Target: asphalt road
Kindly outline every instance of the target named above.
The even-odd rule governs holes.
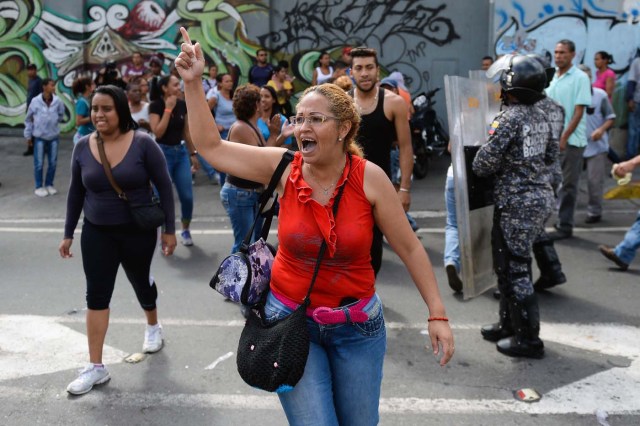
[[[196,177],[193,231],[194,248],[179,246],[172,258],[156,257],[152,269],[160,290],[159,313],[165,330],[166,346],[162,351],[132,365],[122,359],[141,350],[144,328],[143,316],[124,274],[120,273],[113,298],[105,358],[113,380],[81,397],[70,397],[64,389],[87,359],[84,323],[84,281],[79,246],[73,245],[74,258],[62,261],[56,250],[62,236],[72,140],[67,136],[61,145],[56,184],[60,194],[40,199],[33,194],[32,158],[21,156],[24,146],[20,136],[0,135],[0,273],[0,424],[7,425],[139,425],[205,425],[287,424],[276,397],[244,385],[235,368],[235,352],[243,321],[238,309],[208,287],[210,277],[231,246],[231,227],[219,200],[219,187],[209,184],[201,173]],[[456,340],[456,355],[449,365],[441,369],[426,346],[426,309],[401,262],[387,246],[377,288],[383,300],[388,330],[388,350],[385,361],[381,408],[381,425],[531,425],[640,424],[640,315],[637,308],[640,297],[640,268],[636,262],[627,273],[618,271],[596,250],[599,243],[616,244],[635,217],[638,207],[630,201],[606,202],[603,222],[596,225],[577,227],[574,238],[556,243],[569,283],[539,295],[543,337],[548,352],[543,360],[510,359],[500,354],[480,337],[479,326],[497,319],[497,305],[489,293],[467,301],[449,291],[442,265],[444,213],[443,189],[448,158],[435,159],[427,178],[414,182],[412,210],[421,228],[418,233],[432,260]],[[531,387],[543,396],[539,402],[527,403],[515,400],[513,391]],[[577,220],[581,223],[586,215],[584,187],[579,200]]]

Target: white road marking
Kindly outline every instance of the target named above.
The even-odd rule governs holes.
[[[51,218],[31,218],[27,219],[5,218],[0,218],[0,224],[27,224],[50,223],[59,223],[64,224],[65,219],[60,217],[55,217]],[[433,218],[442,218],[446,217],[446,210],[417,210],[415,211],[409,211],[409,214],[416,219]],[[193,218],[191,223],[205,223],[228,222],[228,216],[200,216],[202,217]],[[608,215],[622,215],[637,214],[639,209],[619,209],[617,210],[612,210],[607,212]],[[585,211],[578,211],[577,214],[586,213]],[[586,229],[593,229],[591,228],[583,228]]]
[[[0,233],[53,233],[62,235],[64,228],[46,228],[40,227],[36,228],[26,227],[6,227],[0,227]],[[626,232],[630,227],[598,227],[584,228],[574,227],[573,232],[580,234],[607,232]],[[230,229],[190,229],[192,235],[232,235],[234,232]],[[416,231],[416,234],[444,234],[444,226],[437,228],[421,228]],[[268,235],[277,235],[277,229],[272,229]],[[554,228],[546,228],[546,232],[553,232]],[[79,227],[74,233],[82,233]]]
[[[229,352],[217,358],[213,363],[206,367],[205,366],[205,370],[211,370],[213,369],[221,362],[232,357],[234,354],[234,352]]]
[[[482,413],[577,414],[584,415],[593,414],[597,408],[613,415],[640,415],[640,356],[636,345],[640,338],[640,328],[615,324],[570,324],[542,323],[541,327],[543,340],[607,355],[621,356],[631,359],[630,367],[614,367],[548,392],[536,404],[524,404],[513,399],[499,400],[400,398],[381,398],[380,409],[381,413],[439,413],[466,414]],[[62,324],[84,322],[80,317],[4,316],[0,317],[0,346],[3,355],[0,359],[0,381],[76,368],[86,360],[86,336],[67,328]],[[97,392],[84,398],[83,402],[98,401],[102,404],[156,405],[230,408],[281,409],[273,395],[258,395],[127,393],[110,396]],[[166,318],[162,320],[164,326],[241,327],[245,321],[198,321]],[[121,362],[126,353],[113,348],[105,347],[105,363]],[[38,391],[5,387],[0,387],[0,393],[25,398]],[[419,332],[425,329],[425,323],[406,324],[390,322],[386,325],[391,329],[412,329]],[[144,324],[143,319],[113,318],[112,324]],[[459,330],[477,330],[480,326],[476,324],[452,324],[453,328]],[[233,352],[228,352],[206,368],[213,368],[220,362],[233,356]]]
[[[0,315],[0,381],[35,375],[47,374],[65,370],[81,368],[88,360],[87,335],[73,330],[53,320],[49,317],[35,316]],[[127,353],[105,345],[103,355],[103,362],[110,364],[119,363]]]

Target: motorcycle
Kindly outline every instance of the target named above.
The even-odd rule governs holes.
[[[437,88],[424,93],[424,92],[416,96],[412,101],[415,111],[410,123],[414,156],[414,163],[413,174],[415,178],[420,179],[424,178],[427,174],[429,157],[433,155],[441,155],[446,152],[449,141],[449,136],[441,120],[433,107],[436,102],[432,99],[441,88]]]

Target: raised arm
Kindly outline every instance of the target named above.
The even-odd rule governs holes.
[[[242,178],[267,184],[271,177],[284,152],[284,148],[269,147],[263,148],[224,141],[221,138],[202,89],[201,79],[205,62],[200,43],[192,44],[186,29],[181,27],[181,32],[185,41],[181,46],[181,52],[175,60],[176,68],[184,82],[185,98],[187,105],[189,127],[192,141],[199,153],[217,170]]]

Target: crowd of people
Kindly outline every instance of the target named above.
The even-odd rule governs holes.
[[[176,246],[173,186],[180,202],[181,242],[186,247],[194,245],[190,230],[194,206],[194,174],[201,168],[213,184],[220,185],[220,198],[234,231],[231,253],[238,251],[258,212],[259,198],[286,149],[298,152],[279,183],[279,248],[264,309],[268,322],[287,316],[302,302],[321,241],[328,249],[311,296],[311,309],[356,309],[367,318],[361,322],[345,318],[328,338],[310,316],[307,322],[312,344],[304,376],[293,391],[278,395],[290,423],[351,424],[355,418],[376,424],[386,342],[382,303],[375,290],[375,279],[381,267],[383,236],[403,261],[429,311],[429,337],[444,366],[454,354],[453,338],[428,255],[414,233],[419,228],[410,214],[413,156],[410,121],[413,111],[411,95],[399,71],[380,80],[381,69],[375,49],[345,47],[335,62],[327,52],[320,52],[310,86],[293,106],[293,81],[286,60],[272,66],[266,49],[258,49],[246,83],[237,87],[237,76],[219,72],[217,64],[206,64],[200,46],[182,29],[185,42],[169,73],[164,74],[165,58],[155,55],[147,60],[137,51],[122,70],[107,62],[93,77],[81,76],[74,81],[76,128],[64,237],[58,249],[62,258],[70,258],[74,231],[83,211],[81,246],[86,283],[89,364],[66,390],[80,395],[111,378],[101,356],[109,321],[109,305],[119,264],[124,268],[147,319],[143,352],[154,353],[163,347],[162,328],[158,320],[156,282],[150,276],[151,258],[160,239],[163,255],[171,255]],[[586,166],[589,195],[586,224],[602,220],[602,201],[609,160],[617,164],[615,173],[621,177],[640,163],[637,153],[640,134],[640,58],[632,63],[626,96],[630,113],[626,161],[620,161],[607,140],[617,114],[611,104],[616,74],[607,67],[614,59],[603,50],[594,56],[595,77],[588,66],[574,66],[575,44],[565,39],[556,44],[552,68],[549,59],[534,55],[514,55],[499,74],[504,109],[491,125],[488,140],[472,162],[477,176],[495,176],[492,248],[498,284],[499,322],[482,327],[481,334],[506,355],[539,358],[544,355],[536,293],[566,282],[553,241],[572,237],[580,174]],[[60,129],[65,112],[53,79],[41,79],[30,64],[24,155],[34,155],[35,196],[53,196]],[[450,287],[460,293],[463,288],[456,219],[453,174],[450,167],[444,186],[447,212],[444,264]],[[626,271],[640,244],[640,216],[617,247],[600,246],[602,254]],[[166,223],[153,231],[137,229],[132,220],[130,205],[153,202],[158,198]],[[547,236],[543,227],[558,205],[556,231]],[[532,281],[532,252],[540,270],[540,279]],[[127,196],[122,198],[108,176],[107,167]],[[491,68],[494,58],[487,56],[480,61],[484,70]],[[338,193],[344,194],[338,206],[339,215],[331,210]],[[49,165],[43,179],[45,156]]]

